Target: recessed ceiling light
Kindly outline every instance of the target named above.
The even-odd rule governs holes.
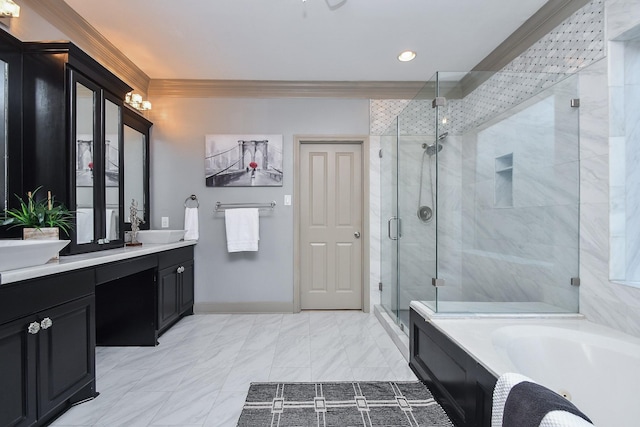
[[[398,59],[399,60],[403,62],[407,62],[412,60],[416,57],[416,53],[414,51],[406,50],[408,51],[403,51],[403,52],[399,54]]]

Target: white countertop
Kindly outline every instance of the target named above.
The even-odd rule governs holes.
[[[144,244],[141,246],[119,248],[76,255],[64,256],[60,256],[60,260],[52,260],[43,265],[5,271],[0,271],[0,285],[69,271],[132,258],[174,249],[184,247],[195,245],[198,241],[180,241],[180,242],[165,244]]]

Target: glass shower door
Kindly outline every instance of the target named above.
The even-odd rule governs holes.
[[[398,118],[398,186],[397,205],[400,228],[400,236],[398,242],[398,318],[400,325],[404,325],[407,334],[409,330],[409,308],[411,301],[421,301],[425,303],[436,301],[436,291],[431,282],[436,276],[437,259],[436,255],[437,197],[437,179],[438,157],[442,146],[438,144],[436,124],[437,109],[433,107],[436,86],[435,75],[421,90],[404,109]]]
[[[437,110],[432,105],[436,92],[435,75],[408,104],[389,126],[381,137],[382,156],[380,166],[381,206],[381,305],[408,335],[409,329],[409,308],[411,301],[416,300],[429,305],[435,312],[436,290],[432,285],[432,279],[436,277],[436,214],[438,153],[442,148],[437,138],[436,120]]]
[[[397,198],[398,194],[397,177],[398,164],[397,147],[397,116],[381,137],[380,144],[381,148],[380,155],[380,197],[381,201],[380,210],[380,231],[381,241],[380,252],[381,286],[380,301],[382,306],[395,322],[398,317],[398,247],[397,224]]]

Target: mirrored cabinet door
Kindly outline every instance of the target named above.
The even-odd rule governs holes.
[[[137,205],[137,216],[145,222],[139,225],[141,229],[148,229],[150,225],[149,203],[149,142],[151,123],[139,114],[125,107],[123,116],[124,124],[124,191],[125,229],[130,230],[129,208],[133,202]]]
[[[105,228],[102,236],[105,240],[114,241],[120,240],[120,215],[122,211],[121,206],[121,185],[122,177],[120,165],[122,164],[122,135],[121,107],[109,99],[105,99],[104,109],[105,117],[105,130],[103,151],[104,161],[104,178],[105,200],[104,220]]]
[[[121,246],[123,242],[122,226],[123,196],[121,189],[123,180],[121,164],[123,164],[122,102],[95,83],[81,74],[72,70],[70,76],[72,90],[71,95],[72,136],[75,167],[74,209],[76,213],[75,239],[72,239],[72,250],[85,251]]]
[[[92,244],[96,239],[95,191],[96,183],[94,177],[94,171],[97,165],[95,161],[96,155],[96,141],[98,137],[96,122],[96,108],[99,101],[99,89],[89,82],[79,78],[74,83],[75,141],[75,161],[76,165],[75,180],[76,244]]]
[[[7,162],[8,144],[7,132],[8,108],[8,64],[4,61],[0,59],[0,161],[0,211],[4,211],[7,206],[7,170],[6,166]]]
[[[13,194],[22,194],[22,160],[23,156],[22,137],[22,61],[21,42],[5,32],[0,30],[0,213],[9,208],[17,207],[19,201]],[[21,236],[21,232],[18,228],[10,229],[6,227],[0,227],[0,238],[15,237]]]

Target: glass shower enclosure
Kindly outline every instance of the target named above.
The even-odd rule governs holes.
[[[571,313],[578,312],[579,152],[578,80],[576,75],[529,73],[451,73],[439,72],[425,84],[420,92],[391,123],[380,139],[383,155],[381,159],[381,306],[402,326],[408,326],[409,302],[419,300],[436,313]]]

